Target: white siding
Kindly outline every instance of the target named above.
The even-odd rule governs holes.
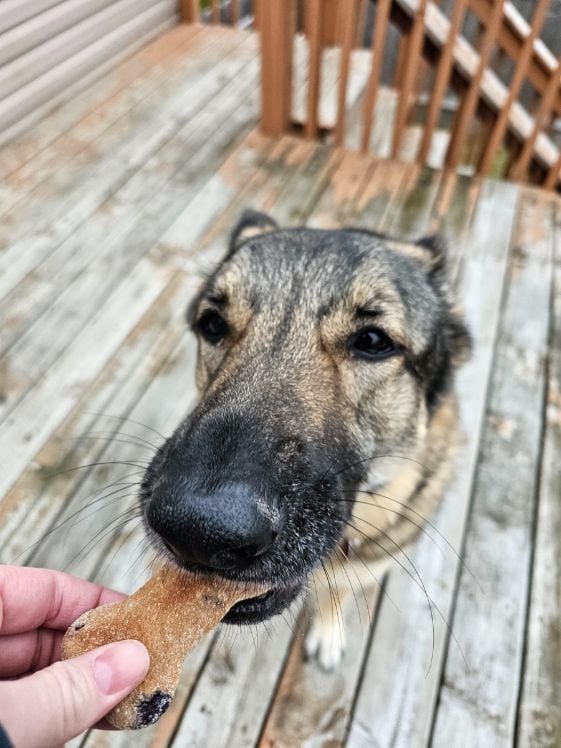
[[[69,96],[82,81],[91,80],[166,28],[177,22],[178,0],[3,0],[0,4],[0,141],[4,141],[29,125],[37,118]]]

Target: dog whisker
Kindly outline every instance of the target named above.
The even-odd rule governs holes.
[[[153,453],[157,452],[157,448],[152,446],[148,446],[140,442],[136,442],[132,440],[122,438],[118,436],[105,436],[90,434],[86,434],[73,437],[68,437],[67,441],[100,441],[102,440],[113,444],[115,443],[122,444],[133,447],[136,449],[143,449],[148,450]]]
[[[121,492],[131,488],[136,485],[141,485],[137,482],[122,483],[122,486],[114,491],[102,495],[94,500],[87,503],[60,522],[51,527],[36,541],[28,546],[15,556],[15,561],[37,549],[47,538],[63,528],[74,519],[99,502],[103,502],[103,505],[91,513],[81,517],[70,526],[73,528],[78,524],[89,518],[105,507],[114,502],[124,500],[126,496],[119,495]],[[100,491],[113,487],[117,484],[114,482],[91,494],[93,496]]]
[[[149,461],[138,461],[134,462],[130,461],[124,461],[114,460],[112,461],[101,461],[84,464],[53,473],[47,474],[44,478],[50,479],[76,471],[103,466],[109,466],[120,465],[134,467],[138,468],[140,470],[144,470],[150,465]]]
[[[104,430],[99,430],[84,432],[87,435],[99,436],[101,438],[105,436],[109,439],[111,439],[115,436],[132,439],[150,448],[155,452],[160,448],[161,444],[157,444],[136,434],[117,430],[106,429]]]
[[[387,554],[418,585],[423,592],[427,601],[431,621],[432,631],[432,643],[431,656],[427,673],[431,670],[434,655],[435,643],[435,629],[434,625],[433,602],[428,592],[420,574],[416,566],[407,552],[387,533],[376,526],[372,523],[355,516],[351,515],[354,519],[363,523],[373,528],[397,548],[399,552],[403,555],[414,571],[415,576],[402,564],[396,556],[375,539],[363,532],[361,533],[367,538],[369,542],[373,543]],[[361,532],[356,526],[348,524],[357,532]],[[418,581],[416,581],[415,575]]]
[[[328,583],[329,593],[330,591],[332,623],[337,619],[340,641],[343,642],[343,629],[342,612],[338,595],[335,594],[335,591],[327,570],[323,561],[322,560],[321,564]]]
[[[137,420],[127,417],[123,416],[119,416],[101,412],[97,412],[85,410],[84,413],[93,416],[117,420],[134,424],[142,427],[153,433],[163,440],[167,438],[154,428]]]
[[[337,556],[347,580],[354,599],[361,630],[361,635],[364,635],[361,611],[356,593],[346,568],[347,564],[345,562],[349,560],[340,549],[341,548],[336,547]],[[362,584],[360,584],[366,606],[367,614],[369,619],[369,623],[371,623],[370,619],[368,601]],[[342,561],[340,560],[342,555]]]
[[[123,527],[136,518],[140,518],[135,507],[134,507],[115,518],[103,528],[99,531],[68,561],[63,570],[68,571],[76,561],[87,556],[91,552],[109,535],[116,532]],[[128,517],[129,512],[131,512]]]
[[[452,544],[433,522],[432,522],[425,516],[407,504],[385,494],[372,490],[364,489],[353,491],[347,491],[350,493],[357,493],[376,496],[397,504],[409,512],[421,519],[423,523],[429,526],[446,545],[462,566],[477,584],[481,592],[484,593],[483,587],[462,556],[454,547]],[[401,516],[414,524],[431,539],[441,552],[443,552],[430,535],[422,526],[413,522],[413,520],[405,515],[399,515]],[[360,503],[368,505],[371,502],[362,502],[355,500],[354,503]],[[379,507],[391,512],[392,510],[387,507]],[[348,502],[352,502],[353,500],[349,498]],[[348,492],[344,490],[343,493]]]
[[[412,567],[417,578],[389,551],[381,544],[355,526],[349,523],[351,527],[363,535],[368,542],[372,542],[392,558],[409,577],[423,592],[426,598],[431,618],[432,628],[432,650],[427,675],[431,668],[434,656],[435,644],[435,634],[433,608],[437,613],[458,648],[466,667],[469,667],[468,663],[462,648],[450,624],[439,607],[429,594],[417,568],[413,563],[410,557],[399,544],[394,541],[388,534],[382,531],[374,525],[359,518],[355,518],[369,525],[378,532],[385,536],[393,545],[397,547]]]
[[[374,455],[360,459],[342,468],[335,471],[327,471],[325,475],[331,475],[331,477],[335,477],[353,468],[377,459],[384,459],[388,458],[393,459],[400,459],[417,464],[420,468],[427,468],[424,464],[418,460],[409,456],[401,455],[393,453],[376,453]]]

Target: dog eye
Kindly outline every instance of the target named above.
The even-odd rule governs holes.
[[[229,330],[228,325],[218,312],[212,310],[208,310],[202,314],[196,325],[196,330],[209,342],[216,345],[228,334]]]
[[[355,356],[369,360],[379,360],[389,356],[396,351],[396,347],[388,335],[378,328],[370,328],[359,331],[349,340],[349,349]]]

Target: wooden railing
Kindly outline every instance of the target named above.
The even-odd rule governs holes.
[[[443,168],[465,169],[472,173],[513,178],[559,189],[561,178],[561,150],[555,140],[554,123],[561,120],[561,58],[556,58],[539,37],[550,6],[550,0],[536,0],[531,20],[526,23],[511,3],[504,0],[455,0],[448,15],[439,3],[426,0],[376,0],[374,23],[367,29],[369,0],[260,0],[260,28],[262,36],[262,128],[269,133],[279,133],[299,127],[308,137],[330,136],[335,145],[348,145],[349,132],[363,151],[370,150],[382,85],[382,65],[387,63],[389,30],[394,27],[399,32],[399,47],[392,78],[395,111],[391,124],[390,156],[403,159],[405,149],[419,164],[431,163],[431,152],[438,137]],[[332,121],[322,121],[320,108],[327,56],[338,55]],[[296,123],[293,84],[294,72],[299,72],[304,58],[307,69],[304,113]],[[352,74],[359,55],[362,71],[367,55],[367,74],[357,83]],[[368,48],[361,48],[363,38],[372,36]],[[304,45],[307,54],[295,54]],[[411,131],[416,138],[411,149]],[[561,8],[556,19],[561,24]]]

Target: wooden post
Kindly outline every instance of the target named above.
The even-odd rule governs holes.
[[[307,113],[305,133],[308,138],[316,138],[318,125],[318,115],[321,81],[321,68],[323,44],[323,23],[324,18],[321,12],[320,0],[309,0],[307,7],[307,13],[306,18],[309,48],[309,63],[307,107]]]
[[[368,151],[370,143],[374,112],[378,91],[388,24],[391,0],[381,0],[378,4],[374,31],[372,41],[372,51],[371,68],[364,98],[363,111],[363,128],[361,146],[363,152]]]
[[[231,0],[230,10],[231,18],[231,22],[233,27],[238,27],[240,20],[240,0]]]
[[[221,19],[221,15],[220,0],[212,0],[211,5],[211,19],[213,24],[220,24]]]
[[[199,0],[181,0],[180,8],[181,14],[181,18],[184,23],[194,23],[199,21]]]
[[[555,163],[550,169],[548,173],[544,182],[544,187],[547,189],[555,190],[559,181],[561,180],[561,152],[559,156]]]
[[[343,48],[341,52],[340,72],[338,92],[337,117],[335,132],[335,146],[342,146],[345,131],[346,109],[346,97],[347,93],[351,54],[353,49],[356,35],[356,26],[359,8],[358,4],[358,0],[347,0],[344,9],[344,15],[342,24],[343,34]]]
[[[266,134],[277,135],[287,131],[291,123],[292,103],[293,40],[295,12],[293,0],[266,0],[260,3],[259,14],[261,49],[261,128]]]
[[[428,156],[433,133],[438,123],[445,94],[450,81],[453,65],[454,46],[464,18],[467,7],[467,0],[456,0],[452,14],[448,37],[442,48],[439,62],[435,76],[431,98],[425,119],[424,133],[417,158],[418,163],[424,164]]]
[[[399,158],[400,147],[407,122],[407,118],[410,110],[411,100],[414,84],[415,73],[420,60],[425,31],[424,23],[427,0],[419,0],[418,8],[415,15],[406,50],[401,77],[401,88],[398,101],[394,127],[391,154],[393,158]]]

